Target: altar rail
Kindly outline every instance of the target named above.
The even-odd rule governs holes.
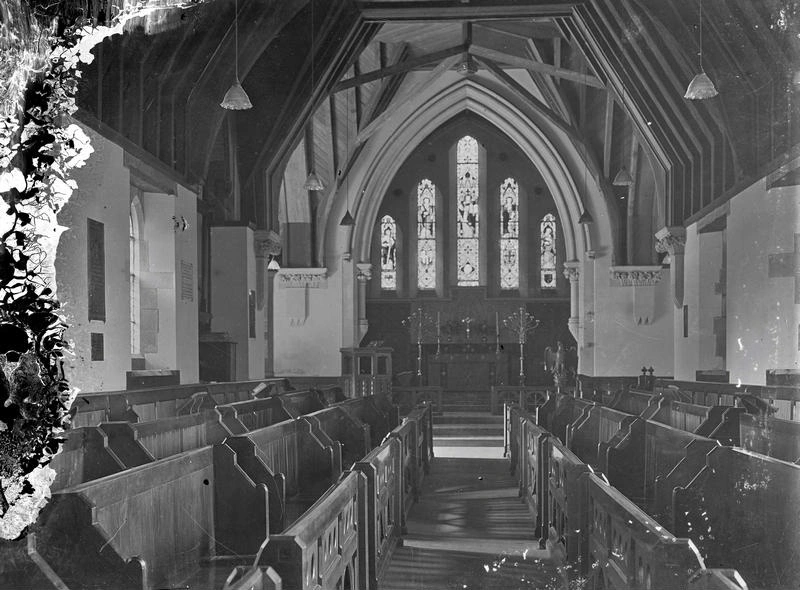
[[[707,569],[691,540],[674,536],[609,484],[602,475],[594,472],[554,436],[536,424],[535,419],[514,405],[506,404],[504,412],[512,438],[509,442],[511,464],[520,479],[520,493],[527,501],[536,517],[536,533],[545,538],[551,525],[565,541],[568,559],[582,568],[582,572],[597,587],[623,590],[651,588],[688,589],[747,589],[738,574],[729,570]]]

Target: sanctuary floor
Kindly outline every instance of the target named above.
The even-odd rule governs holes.
[[[540,549],[534,534],[534,519],[518,497],[516,480],[510,476],[508,460],[503,458],[502,419],[485,413],[447,413],[435,419],[434,434],[434,459],[418,502],[411,509],[402,547],[396,548],[380,586],[382,590],[432,590],[535,589],[560,590],[555,568],[548,562],[546,551]]]

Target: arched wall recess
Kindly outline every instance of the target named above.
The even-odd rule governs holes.
[[[582,179],[584,168],[580,153],[562,131],[558,130],[534,109],[515,100],[503,86],[484,79],[466,79],[455,74],[447,74],[414,98],[396,109],[396,114],[372,137],[350,172],[350,206],[356,218],[356,226],[350,231],[343,231],[338,226],[338,220],[344,212],[345,196],[342,190],[319,211],[318,222],[325,232],[324,239],[320,241],[320,258],[328,261],[326,254],[351,253],[356,260],[369,260],[373,228],[381,200],[401,165],[425,139],[440,126],[461,112],[468,110],[487,120],[508,136],[538,169],[554,199],[563,229],[567,260],[581,260],[585,251],[611,248],[614,219],[605,202],[602,189],[591,174],[586,176],[586,194],[580,195],[581,188],[574,179]],[[595,221],[591,228],[577,223],[582,211],[581,202],[589,210]]]

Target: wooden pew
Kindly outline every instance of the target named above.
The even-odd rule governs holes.
[[[219,416],[215,411],[205,412],[152,421],[132,424],[128,423],[120,424],[120,429],[129,429],[132,433],[133,439],[143,446],[156,459],[161,459],[187,451],[196,449],[218,443],[231,434],[220,421]],[[107,428],[104,423],[100,428]]]
[[[722,446],[713,448],[705,456],[705,464],[690,481],[674,489],[671,529],[676,534],[690,537],[713,567],[736,567],[746,580],[757,580],[759,587],[787,590],[800,587],[800,532],[798,510],[800,503],[800,466],[743,450]]]
[[[589,587],[624,590],[646,588],[660,589],[723,590],[746,590],[747,586],[736,570],[708,569],[689,539],[678,539],[616,489],[601,475],[582,462],[553,435],[535,424],[534,417],[513,406],[506,408],[504,414],[511,423],[508,430],[517,436],[517,442],[509,441],[509,448],[516,449],[521,492],[536,516],[536,532],[543,542],[550,525],[565,540],[569,562],[582,564],[582,574],[588,578]]]
[[[215,404],[224,404],[250,399],[254,390],[263,384],[277,393],[284,391],[289,387],[287,379],[278,378],[254,381],[224,383],[192,384],[135,390],[89,393],[81,393],[72,405],[79,410],[72,422],[73,427],[92,426],[105,421],[149,421],[210,409]]]
[[[252,480],[265,485],[270,493],[270,517],[272,532],[279,532],[292,522],[320,497],[322,493],[338,479],[342,471],[341,446],[338,441],[331,441],[324,432],[316,432],[311,422],[304,420],[290,420],[226,439],[225,445],[235,452],[239,464]]]
[[[604,462],[599,455],[598,444],[608,442],[618,433],[624,421],[631,417],[627,413],[594,404],[584,405],[581,416],[567,427],[567,447],[585,462],[597,468]]]
[[[42,512],[35,530],[29,536],[28,543],[6,543],[0,546],[4,559],[23,558],[19,553],[26,554],[71,589],[102,588],[152,590],[179,585],[196,569],[201,560],[226,553],[254,554],[268,531],[266,489],[253,483],[238,467],[230,450],[218,446],[202,448],[56,492]],[[27,588],[26,580],[12,577],[3,579],[3,588]]]
[[[598,573],[603,579],[599,587],[612,588],[632,588],[675,589],[686,588],[691,573],[706,567],[690,540],[677,538],[640,509],[620,492],[594,473],[585,473],[583,477],[587,496],[586,504],[588,512],[588,553],[591,564],[597,564]]]
[[[108,447],[107,435],[101,430],[96,427],[82,427],[66,431],[67,440],[63,443],[58,454],[53,457],[48,465],[56,471],[56,477],[51,487],[52,492],[119,472],[126,468],[118,458]]]
[[[387,436],[380,446],[372,450],[330,487],[281,534],[271,534],[264,542],[251,568],[237,567],[229,577],[224,590],[274,588],[278,582],[283,589],[306,588],[350,588],[375,590],[382,571],[388,563],[391,551],[402,532],[407,511],[413,501],[415,482],[420,481],[423,463],[416,460],[419,455],[427,454],[428,442],[420,444],[418,435],[421,431],[426,439],[430,434],[430,406],[424,406],[416,409]],[[290,429],[292,424],[311,432],[311,421],[300,419],[228,439],[225,444],[237,448],[238,463],[250,474],[246,454],[258,452],[257,445],[246,444],[249,439],[261,439],[262,446],[267,430],[274,434],[279,428]],[[274,578],[268,576],[270,565],[281,575]],[[320,434],[327,439],[327,434],[320,428]]]
[[[686,381],[657,380],[653,392],[665,395],[682,396],[684,400],[694,404],[710,406],[717,405],[736,406],[737,399],[746,394],[755,396],[767,402],[776,412],[774,417],[794,421],[800,421],[800,388],[788,386],[764,386],[758,385],[696,382]]]
[[[768,416],[755,416],[750,414],[742,413],[738,415],[739,421],[740,446],[745,449],[792,463],[800,463],[800,422],[785,420]]]
[[[351,415],[341,407],[335,406],[302,416],[299,420],[308,422],[319,438],[321,432],[328,436],[332,441],[338,441],[341,445],[343,466],[348,467],[366,455],[372,448],[370,427]]]
[[[281,590],[282,586],[280,577],[274,569],[270,567],[237,566],[229,575],[222,590]]]
[[[327,407],[325,403],[315,391],[311,390],[305,390],[286,393],[280,396],[285,409],[292,418],[297,418],[303,415],[309,414]]]
[[[368,396],[360,398],[346,400],[336,404],[347,412],[354,418],[364,423],[369,425],[372,447],[381,442],[397,424],[394,420],[393,412],[388,414],[383,410],[379,406],[375,399],[383,396]],[[380,406],[385,407],[385,403]]]
[[[419,405],[425,403],[431,405],[436,413],[441,412],[443,407],[443,388],[440,386],[398,386],[392,388],[392,395],[394,403],[398,405],[401,414],[405,415],[411,412]]]
[[[347,471],[336,485],[332,487],[307,511],[292,525],[281,534],[271,536],[261,545],[253,567],[273,567],[280,576],[283,590],[314,590],[344,588],[361,589],[368,574],[367,551],[368,516],[366,503],[367,491],[367,481],[364,475],[356,471]]]
[[[363,587],[369,590],[377,590],[379,581],[389,563],[393,550],[401,535],[403,506],[403,472],[401,444],[397,438],[387,438],[382,444],[353,466],[353,470],[362,473],[366,478],[367,539],[366,550],[367,575]]]
[[[271,397],[242,401],[216,406],[216,411],[221,422],[231,434],[240,434],[277,423],[293,417],[286,409],[281,395]]]

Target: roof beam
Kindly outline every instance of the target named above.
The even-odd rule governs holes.
[[[468,45],[458,45],[439,51],[428,54],[415,58],[406,59],[396,64],[383,68],[341,80],[334,88],[332,92],[338,92],[367,83],[386,77],[407,72],[423,66],[438,62],[454,55],[460,54],[468,50]]]
[[[530,0],[524,3],[512,0],[501,1],[493,0],[476,0],[466,3],[461,0],[361,0],[356,3],[365,20],[381,22],[391,21],[458,20],[505,20],[511,18],[525,18],[563,16],[569,16],[574,6],[583,4],[588,0]]]
[[[526,58],[512,55],[491,49],[479,46],[471,46],[470,53],[477,57],[487,59],[495,62],[518,67],[583,84],[597,88],[605,88],[603,82],[594,76],[546,64]]]
[[[459,62],[461,58],[460,54],[448,57],[440,63],[431,73],[415,83],[409,86],[395,98],[392,102],[395,106],[401,105],[415,95],[431,84],[445,72],[449,70]],[[384,123],[397,113],[397,108],[388,108],[377,117],[359,133],[356,139],[356,144],[361,144],[371,137]]]
[[[551,38],[562,38],[561,32],[555,24],[551,21],[538,22],[502,21],[497,21],[481,22],[479,21],[474,23],[475,26],[492,31],[524,40],[534,38],[546,39]]]

